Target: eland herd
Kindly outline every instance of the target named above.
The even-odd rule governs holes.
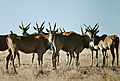
[[[33,56],[32,59],[32,64],[34,59],[34,54],[35,52],[38,56],[38,62],[40,69],[39,73],[43,73],[42,67],[43,61],[43,54],[49,49],[53,51],[52,54],[52,62],[54,69],[57,69],[56,65],[59,64],[59,55],[60,55],[59,51],[62,50],[66,52],[67,54],[68,61],[67,64],[70,65],[73,57],[75,61],[75,67],[78,67],[79,55],[85,48],[89,48],[91,51],[92,55],[92,59],[91,66],[93,66],[93,51],[97,52],[96,53],[96,66],[98,66],[98,53],[99,49],[102,53],[103,57],[103,63],[102,67],[106,67],[108,64],[108,57],[107,50],[110,50],[112,55],[112,66],[114,66],[115,57],[116,55],[117,57],[117,68],[119,65],[119,56],[118,52],[119,42],[119,38],[117,35],[113,35],[109,36],[105,34],[104,34],[101,36],[97,35],[97,34],[99,31],[99,25],[98,23],[92,28],[90,25],[88,26],[84,24],[85,28],[86,31],[84,33],[82,27],[81,28],[82,35],[79,34],[73,31],[66,32],[64,28],[58,30],[56,27],[56,22],[54,25],[53,30],[49,21],[49,29],[46,28],[47,33],[42,30],[46,27],[44,25],[45,21],[39,26],[37,22],[36,23],[36,28],[34,25],[33,27],[36,31],[36,33],[29,34],[27,31],[30,27],[30,22],[25,28],[22,21],[22,25],[19,25],[19,27],[22,31],[23,36],[19,36],[11,31],[11,34],[5,35],[0,35],[0,51],[3,51],[8,50],[9,53],[7,57],[6,58],[6,69],[8,73],[8,70],[9,60],[11,60],[13,65],[14,73],[17,73],[14,63],[14,61],[17,54],[18,59],[18,63],[20,67],[20,55],[18,51],[24,52],[26,54],[31,54],[31,52]],[[116,50],[116,54],[115,56],[114,50],[115,48]],[[61,30],[60,31],[60,32],[57,31]]]

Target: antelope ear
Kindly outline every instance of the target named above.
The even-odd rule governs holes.
[[[46,27],[46,31],[49,32],[51,32],[47,29]]]
[[[84,32],[88,32],[90,30],[86,29],[85,28],[86,31]]]
[[[88,25],[84,24],[83,25],[87,28],[87,26]]]
[[[19,25],[19,28],[22,29],[24,28]]]
[[[36,30],[37,30],[34,26],[32,27]]]
[[[10,31],[11,34],[14,34],[12,33],[14,32]]]
[[[41,32],[45,27],[44,25],[41,29]]]
[[[85,29],[90,30],[89,27],[88,28],[86,24],[82,24],[87,28]]]
[[[54,32],[58,32],[58,28],[57,30]]]

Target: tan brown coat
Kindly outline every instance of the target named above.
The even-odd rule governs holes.
[[[23,52],[28,54],[31,53],[37,53],[38,55],[38,62],[40,66],[40,72],[42,72],[42,67],[43,59],[43,55],[50,47],[50,43],[48,42],[48,38],[47,40],[44,36],[37,36],[36,38],[32,36],[19,36],[11,34],[7,37],[7,40],[9,48],[12,50],[12,54],[14,57],[19,50]],[[14,58],[13,61],[13,65],[15,74],[17,72],[14,65]]]

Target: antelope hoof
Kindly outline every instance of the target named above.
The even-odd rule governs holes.
[[[41,70],[39,73],[43,75],[43,71]]]
[[[20,63],[19,66],[20,68]]]
[[[70,63],[67,65],[70,66],[72,64]]]
[[[38,72],[37,76],[39,76],[41,73],[43,76],[43,71],[42,70]]]
[[[106,68],[108,65],[107,63]]]
[[[98,64],[95,66],[98,67]]]
[[[102,68],[106,67],[104,66],[106,65],[102,65]]]
[[[59,64],[60,63],[57,63],[57,67]]]
[[[75,68],[78,68],[78,64],[75,64]]]
[[[70,64],[68,63],[67,61],[66,65]]]
[[[119,68],[118,64],[117,67],[118,68]]]
[[[77,63],[77,66],[81,64],[79,63]]]
[[[92,67],[94,65],[89,65]]]
[[[53,66],[53,70],[56,70],[58,68],[54,67]]]
[[[7,73],[9,74],[9,71],[7,69],[6,72]]]
[[[80,66],[80,63],[75,63],[75,65],[77,68],[79,64]]]
[[[18,74],[17,70],[16,72],[15,70],[14,74]]]
[[[78,66],[75,66],[75,69],[78,70]]]
[[[112,67],[115,67],[113,64]]]

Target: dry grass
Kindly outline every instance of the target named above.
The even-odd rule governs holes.
[[[10,74],[6,73],[5,66],[6,61],[6,57],[8,54],[8,52],[7,51],[3,52],[0,52],[0,81],[119,81],[120,79],[120,68],[113,67],[112,69],[111,65],[111,61],[112,57],[110,53],[111,52],[108,52],[109,56],[109,66],[105,68],[102,68],[102,56],[99,52],[99,67],[95,67],[95,55],[94,58],[94,66],[92,67],[90,67],[91,59],[90,51],[89,49],[85,49],[80,55],[79,63],[80,63],[79,67],[77,69],[73,67],[75,66],[73,65],[68,66],[66,65],[67,59],[65,52],[61,51],[59,52],[61,53],[60,58],[60,62],[59,66],[56,67],[58,68],[57,70],[53,70],[52,64],[51,61],[51,52],[49,51],[46,52],[46,54],[44,54],[44,62],[43,66],[44,74],[42,75],[37,76],[38,70],[39,72],[39,67],[37,63],[37,54],[35,57],[33,65],[31,59],[32,58],[32,54],[25,54],[21,52],[20,51],[21,61],[21,65],[22,66],[18,67],[17,59],[15,60],[16,68],[18,72],[18,74],[16,75],[13,74],[12,64],[10,65],[9,66],[9,73]]]

